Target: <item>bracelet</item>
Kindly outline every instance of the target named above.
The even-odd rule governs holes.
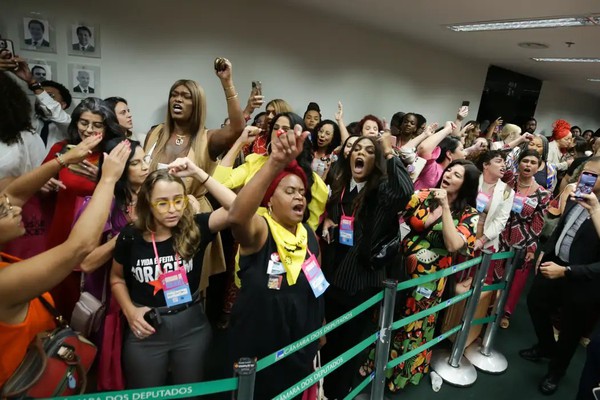
[[[227,97],[226,98],[227,101],[234,99],[238,97],[238,95],[236,92],[234,95]]]
[[[233,85],[225,88],[224,87],[224,91],[231,90],[235,90],[235,88]]]
[[[122,284],[125,285],[125,283],[121,281],[119,281],[111,283],[111,288],[116,285],[118,284]]]
[[[64,159],[63,159],[61,154],[57,154],[55,160],[56,158],[56,162],[57,161],[61,168],[66,168],[67,166],[66,161],[65,163]]]
[[[209,180],[211,176],[207,174],[207,178],[199,184],[203,185]]]

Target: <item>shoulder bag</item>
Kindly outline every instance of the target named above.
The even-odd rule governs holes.
[[[93,344],[69,327],[55,308],[41,296],[37,298],[55,318],[58,328],[53,330],[40,333],[32,340],[25,356],[20,365],[3,386],[0,395],[1,399],[50,398],[80,394],[84,393],[87,382],[87,374],[95,358],[97,349]]]

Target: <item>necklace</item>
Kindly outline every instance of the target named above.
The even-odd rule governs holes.
[[[186,137],[186,135],[182,135],[176,134],[176,138],[175,143],[177,146],[181,146],[184,142],[184,140]]]

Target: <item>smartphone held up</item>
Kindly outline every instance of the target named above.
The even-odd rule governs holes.
[[[580,177],[573,195],[577,199],[582,199],[582,195],[587,194],[591,194],[598,178],[598,174],[590,172],[584,171]]]
[[[11,53],[10,54],[14,56],[15,53],[14,48],[14,44],[12,40],[6,39],[0,39],[0,51],[7,50]]]

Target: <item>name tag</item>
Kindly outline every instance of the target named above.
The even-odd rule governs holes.
[[[416,291],[417,291],[417,293],[428,299],[430,298],[433,292],[432,290],[421,286],[419,286]]]
[[[310,254],[312,255],[302,264],[302,269],[307,279],[315,297],[319,297],[326,291],[330,284],[326,280],[324,275],[314,254]]]
[[[184,268],[178,268],[176,270],[162,274],[159,279],[160,279],[162,285],[167,307],[171,307],[185,304],[192,301],[191,291],[188,283],[187,274]]]
[[[515,213],[520,213],[523,209],[526,200],[525,196],[519,194],[515,194],[511,211]]]
[[[476,207],[477,211],[481,213],[484,212],[491,199],[490,196],[485,193],[481,192],[479,192],[477,197],[476,200]]]
[[[353,229],[354,221],[354,217],[346,216],[342,216],[340,220],[340,230],[339,228],[340,235],[339,239],[340,243],[348,246],[353,246],[353,238],[354,234]]]

